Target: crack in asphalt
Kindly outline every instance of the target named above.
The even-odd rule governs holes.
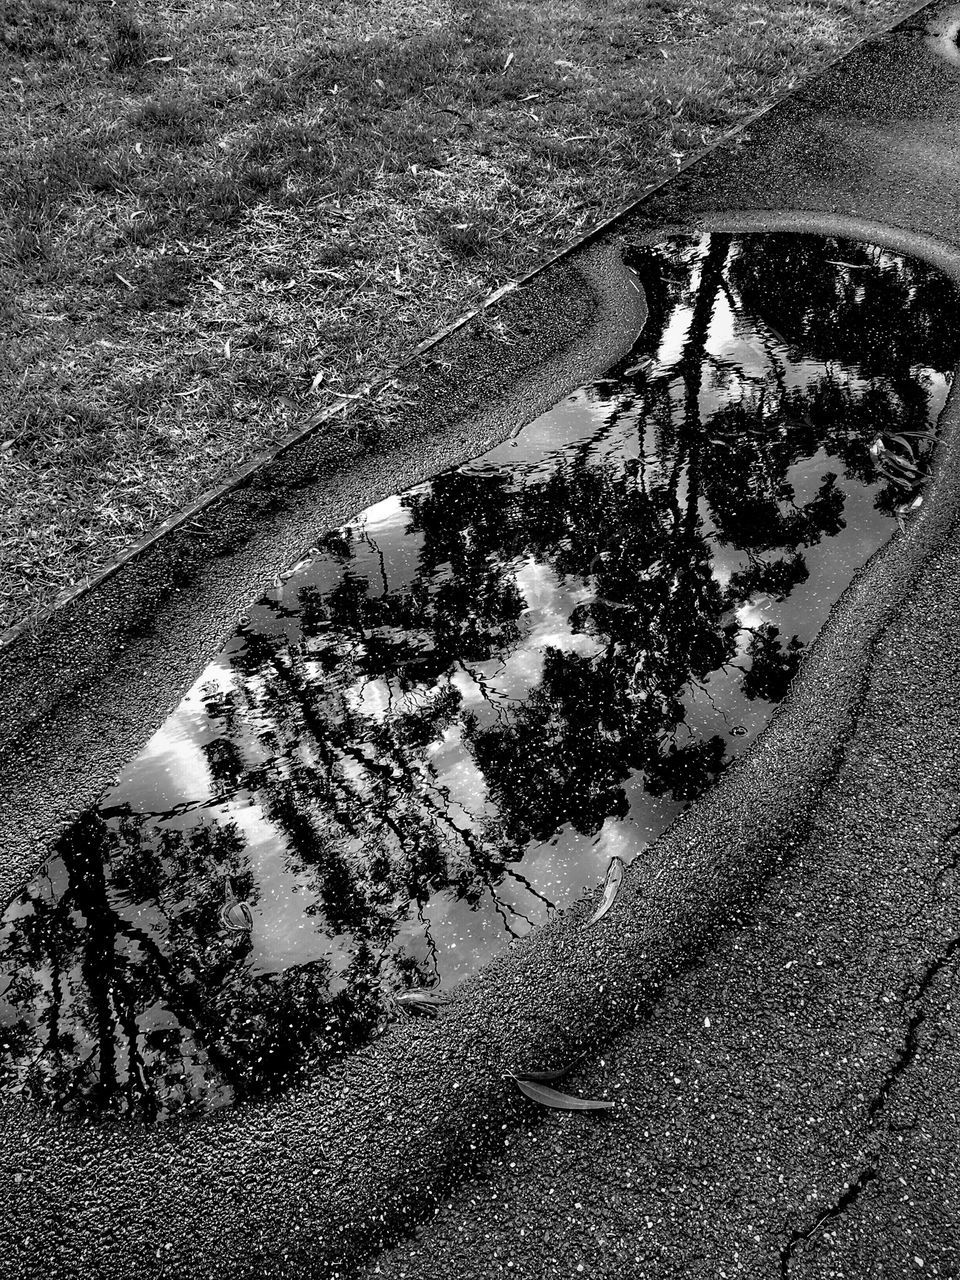
[[[904,1009],[913,1005],[913,1012],[908,1020],[901,1045],[884,1075],[866,1110],[866,1127],[869,1132],[877,1129],[880,1116],[896,1083],[915,1062],[920,1050],[920,1029],[929,1014],[924,1002],[938,976],[960,950],[960,933],[952,937],[944,949],[929,962],[911,995],[909,985],[904,994]],[[787,1280],[795,1253],[801,1245],[812,1239],[827,1222],[839,1217],[855,1204],[869,1183],[878,1176],[881,1159],[879,1145],[868,1148],[866,1155],[868,1161],[852,1181],[848,1182],[838,1198],[808,1227],[794,1230],[780,1252],[780,1276]],[[960,847],[936,876],[937,883],[950,871],[960,867]],[[945,842],[960,834],[960,825],[945,834]]]
[[[933,959],[925,970],[912,995],[904,1003],[914,1005],[914,1011],[907,1023],[903,1042],[867,1110],[867,1126],[871,1129],[876,1128],[878,1115],[884,1107],[894,1086],[915,1060],[919,1052],[919,1029],[928,1016],[923,1004],[925,997],[942,969],[947,966],[960,948],[960,934],[953,937],[944,950]]]
[[[877,1166],[871,1163],[865,1166],[853,1181],[846,1184],[843,1192],[833,1205],[824,1211],[812,1225],[805,1229],[795,1230],[780,1252],[780,1274],[785,1280],[789,1275],[794,1253],[799,1246],[813,1237],[825,1223],[842,1215],[849,1207],[855,1203],[865,1188],[877,1175]]]

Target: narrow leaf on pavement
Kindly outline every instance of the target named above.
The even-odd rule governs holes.
[[[585,927],[589,927],[601,919],[610,909],[614,903],[619,892],[622,880],[624,868],[624,862],[615,854],[611,859],[608,868],[601,901],[597,909]]]
[[[536,1081],[514,1076],[513,1078],[518,1088],[526,1097],[542,1106],[569,1111],[591,1111],[612,1109],[615,1104],[611,1101],[582,1098],[562,1093]]]

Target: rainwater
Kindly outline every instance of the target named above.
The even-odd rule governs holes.
[[[600,881],[612,854],[632,860],[755,739],[781,700],[828,612],[860,565],[917,509],[959,344],[953,287],[931,268],[870,245],[806,235],[714,235],[671,237],[625,253],[647,296],[649,319],[628,358],[479,459],[379,503],[342,528],[318,532],[317,544],[257,605],[110,791],[69,829],[0,922],[0,1085],[38,1104],[155,1119],[213,1108],[281,1087],[390,1029],[398,994],[415,987],[450,987]]]

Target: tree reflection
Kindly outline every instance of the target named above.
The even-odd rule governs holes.
[[[500,473],[449,472],[401,498],[394,533],[362,521],[326,535],[313,562],[260,605],[229,655],[229,676],[205,683],[194,755],[202,793],[167,813],[144,813],[119,792],[68,831],[41,877],[9,909],[0,928],[0,990],[4,1071],[25,1095],[152,1117],[253,1095],[341,1054],[383,1028],[393,992],[442,979],[446,962],[433,932],[439,902],[452,920],[490,915],[504,937],[522,934],[551,910],[550,893],[524,867],[529,851],[571,836],[590,837],[658,796],[684,806],[713,784],[733,752],[729,728],[748,706],[780,702],[798,669],[806,640],[766,619],[758,602],[784,602],[808,583],[810,549],[843,532],[849,494],[867,485],[882,512],[903,500],[895,485],[879,483],[869,448],[878,435],[931,428],[936,383],[954,366],[956,304],[950,285],[929,268],[866,245],[814,237],[718,235],[635,248],[631,263],[646,285],[650,317],[635,351],[587,392],[594,429],[538,464]],[[262,920],[278,909],[271,884],[279,877],[297,898],[298,959],[265,960],[254,937],[227,933],[219,920],[227,878]],[[249,812],[270,836],[269,863],[243,826]]]

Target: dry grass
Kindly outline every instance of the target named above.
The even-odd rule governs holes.
[[[305,0],[181,0],[179,5],[113,0],[0,0],[0,44],[9,63],[0,90],[0,298],[6,338],[1,358],[4,427],[0,443],[0,628],[26,617],[316,410],[357,388],[447,320],[593,223],[855,39],[905,9],[901,0],[380,0],[367,4]]]

